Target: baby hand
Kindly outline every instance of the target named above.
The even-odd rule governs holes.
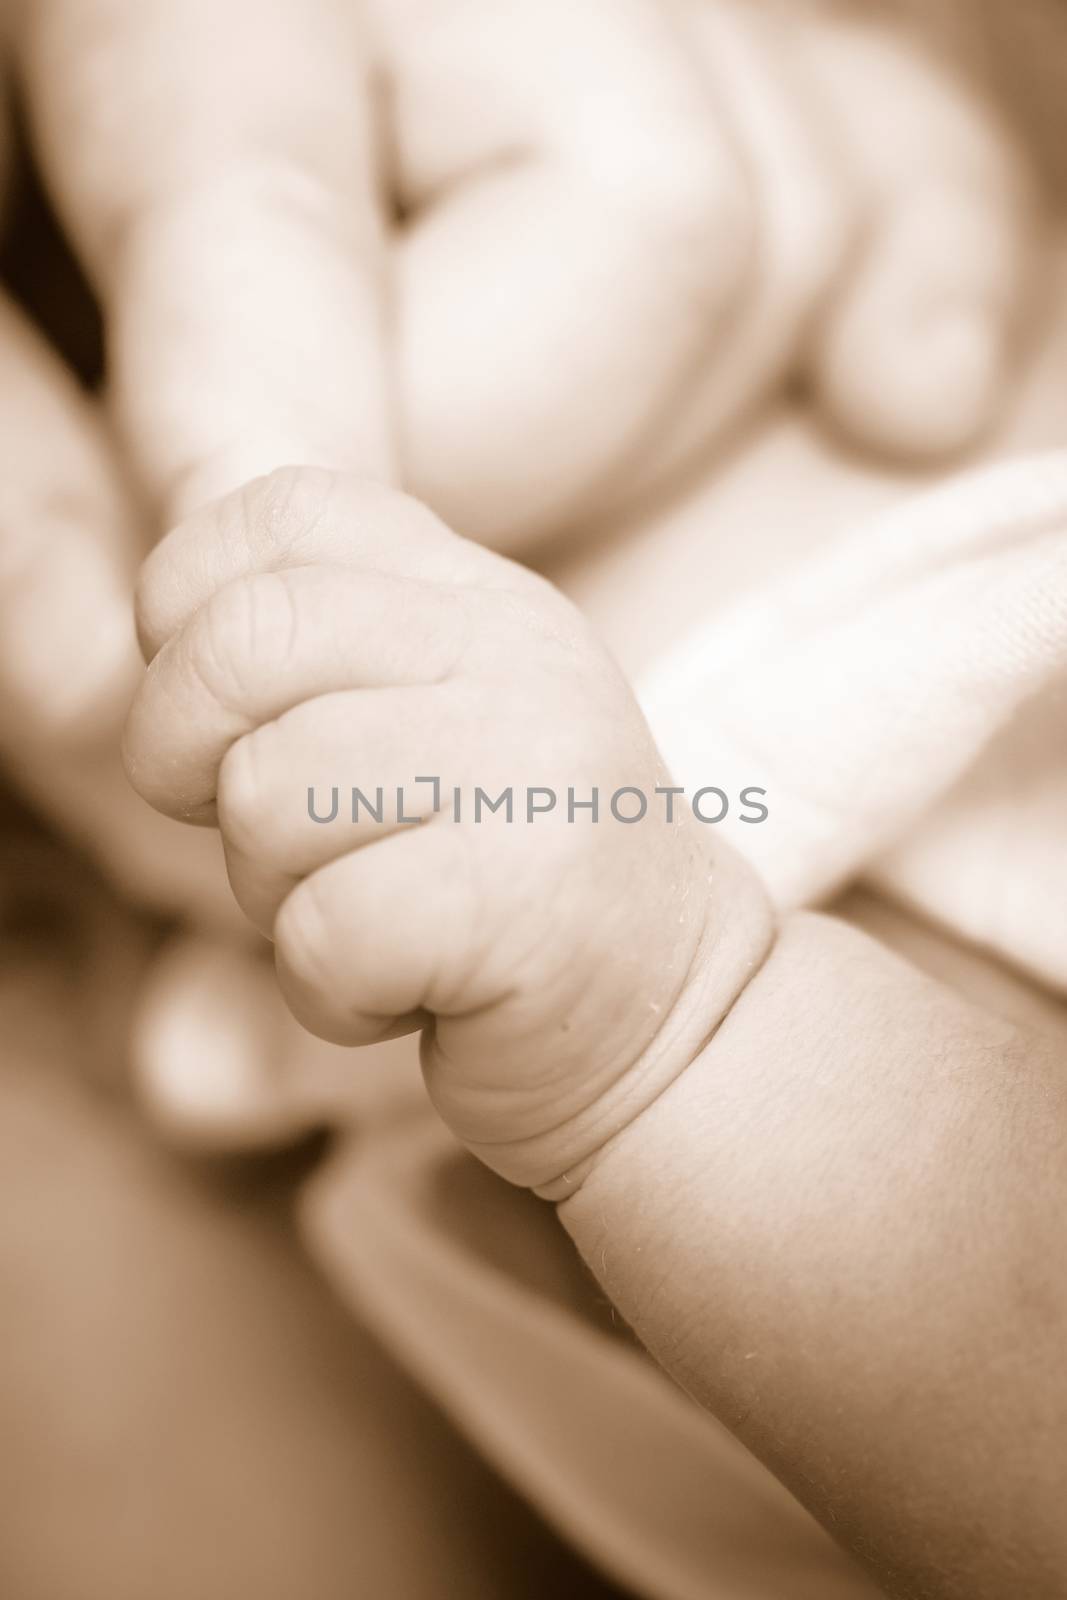
[[[233,889],[247,914],[274,938],[280,983],[295,1013],[316,1034],[358,1045],[422,1028],[425,1079],[436,1106],[457,1135],[502,1175],[547,1193],[566,1193],[590,1158],[686,1068],[762,960],[770,939],[769,911],[748,871],[696,821],[670,780],[625,680],[575,608],[541,578],[449,532],[422,505],[389,490],[319,470],[289,469],[258,481],[182,523],[147,561],[141,584],[139,619],[151,666],[127,724],[127,766],[134,785],[160,811],[221,827]]]

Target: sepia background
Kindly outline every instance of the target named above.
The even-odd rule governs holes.
[[[370,1063],[352,1100],[356,1130],[383,1128],[377,1164],[305,1192],[337,1141],[315,1128],[283,1150],[233,1158],[174,1149],[138,1108],[129,1068],[131,1024],[149,965],[175,931],[166,916],[139,909],[41,819],[9,756],[0,809],[0,1588],[4,1600],[449,1600],[635,1594],[654,1600],[858,1596],[875,1591],[839,1568],[818,1534],[760,1469],[739,1466],[726,1434],[692,1424],[687,1403],[650,1367],[535,1202],[501,1188],[431,1133],[415,1170],[398,1131],[421,1112],[410,1053],[392,1046]],[[752,438],[611,538],[552,553],[546,564],[599,623],[635,674],[697,613],[701,582],[738,595],[798,546],[779,514],[784,494],[808,507],[799,539],[809,549],[926,480],[840,453],[814,434],[796,397],[753,424]],[[1038,292],[1026,377],[994,452],[1067,440],[1067,259],[1054,245],[1067,185],[1067,7],[1059,0],[898,0],[943,51],[964,64],[1014,122],[1041,175],[1041,208],[1055,264]],[[0,263],[5,281],[88,386],[103,375],[99,316],[32,172],[17,128]],[[1067,1036],[1060,1002],[867,889],[850,894],[843,912],[952,982]],[[731,1528],[702,1517],[696,1488],[728,1460],[743,1482]],[[486,1285],[509,1288],[485,1322],[474,1314]],[[309,1045],[309,1075],[339,1069]],[[364,1242],[346,1259],[345,1228]]]

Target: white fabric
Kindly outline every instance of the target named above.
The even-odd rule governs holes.
[[[641,698],[675,779],[691,792],[710,783],[734,794],[748,784],[767,788],[770,818],[759,826],[741,822],[737,806],[721,827],[759,869],[782,908],[823,900],[861,873],[962,936],[989,947],[1045,982],[1067,989],[1067,451],[974,472],[889,512],[733,613],[690,635],[649,673]]]

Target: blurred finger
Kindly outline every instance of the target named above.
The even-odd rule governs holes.
[[[35,133],[46,177],[105,303],[115,401],[142,480],[167,519],[287,459],[389,472],[388,408],[382,351],[382,269],[366,61],[361,47],[359,7],[330,0],[35,0],[20,10],[18,43]]]
[[[830,308],[811,355],[813,382],[833,420],[859,442],[910,459],[937,458],[969,446],[993,424],[1009,391],[1037,261],[1037,237],[1026,165],[992,107],[932,52],[921,33],[897,23],[845,20],[837,15],[804,31],[803,56],[824,113],[837,125],[859,203],[867,214],[866,238],[851,276]]]
[[[768,6],[708,5],[702,0],[687,0],[686,13],[708,87],[743,152],[754,190],[753,252],[745,274],[745,290],[723,329],[703,347],[702,360],[679,410],[664,416],[637,471],[621,478],[607,507],[649,491],[729,438],[761,406],[778,394],[795,367],[798,349],[839,276],[856,228],[849,195],[827,147],[825,125],[813,111],[796,67],[795,16],[778,19]]]
[[[298,1139],[319,1125],[386,1119],[420,1102],[423,1092],[417,1050],[406,1039],[353,1053],[312,1037],[295,1021],[282,999],[272,965],[251,953],[203,936],[174,939],[159,955],[143,987],[130,1043],[136,1082],[145,1109],[170,1139],[192,1149],[218,1152],[255,1150]]]
[[[677,403],[702,352],[743,288],[751,246],[750,201],[742,166],[693,59],[691,44],[671,8],[644,0],[590,0],[577,7],[564,0],[478,0],[474,3],[375,0],[372,10],[391,90],[395,123],[396,179],[407,225],[397,261],[399,379],[404,481],[465,533],[506,545],[575,515],[616,471],[628,470],[657,414]]]
[[[281,1142],[305,1132],[314,1119],[295,1093],[300,1081],[282,1071],[286,1030],[279,1034],[282,1007],[272,968],[240,948],[199,935],[172,941],[156,961],[143,987],[131,1037],[131,1055],[136,1084],[143,1102],[173,1138],[196,1147],[253,1148]]]
[[[59,360],[9,302],[0,297],[0,609],[0,743],[35,743],[42,740],[89,743],[116,732],[138,676],[132,610],[135,531],[99,418]]]
[[[156,813],[129,787],[117,743],[109,740],[103,748],[66,751],[46,742],[30,747],[27,741],[18,741],[4,752],[5,765],[18,786],[38,810],[93,859],[112,884],[137,905],[163,915],[183,914],[208,927],[248,940],[250,933],[226,882],[221,842],[213,832],[190,829]]]
[[[136,540],[131,514],[97,413],[54,354],[7,301],[0,299],[0,694],[0,756],[21,790],[139,904],[167,912],[181,907],[217,927],[243,929],[227,892],[219,841],[195,835],[155,815],[127,785],[118,748],[123,716],[143,673],[133,626],[132,590]]]

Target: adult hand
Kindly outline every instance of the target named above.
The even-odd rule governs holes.
[[[958,447],[985,424],[995,403],[1028,263],[1024,183],[1008,148],[956,84],[892,31],[678,0],[585,0],[585,4],[323,0],[22,0],[10,7],[11,40],[46,181],[105,310],[111,410],[152,527],[286,459],[389,474],[395,470],[466,531],[516,546],[638,494],[711,444],[790,372],[808,371],[829,415],[859,438],[906,453]],[[177,839],[122,790],[112,738],[136,671],[127,608],[138,539],[99,420],[29,331],[7,312],[0,325],[11,380],[5,384],[4,657],[12,688],[3,737],[25,783],[144,897],[224,919],[213,839]],[[191,945],[168,971],[144,1050],[150,1061],[196,1062],[199,1083],[212,1082],[211,1051],[254,1060],[279,1042],[262,1022],[259,983],[240,957],[223,986],[215,947]],[[909,138],[883,137],[904,92],[909,96]],[[383,238],[394,207],[403,222]]]
[[[1002,389],[1027,269],[1026,187],[1016,156],[987,109],[898,22],[706,0],[270,0],[21,0],[16,40],[41,158],[57,202],[106,308],[113,397],[138,476],[165,522],[287,460],[387,473],[391,386],[404,483],[468,533],[513,546],[617,504],[710,445],[786,375],[805,366],[829,416],[861,441],[911,456],[960,448],[986,424]],[[381,335],[386,301],[394,337],[392,385],[387,385]],[[383,254],[384,218],[401,217]]]

